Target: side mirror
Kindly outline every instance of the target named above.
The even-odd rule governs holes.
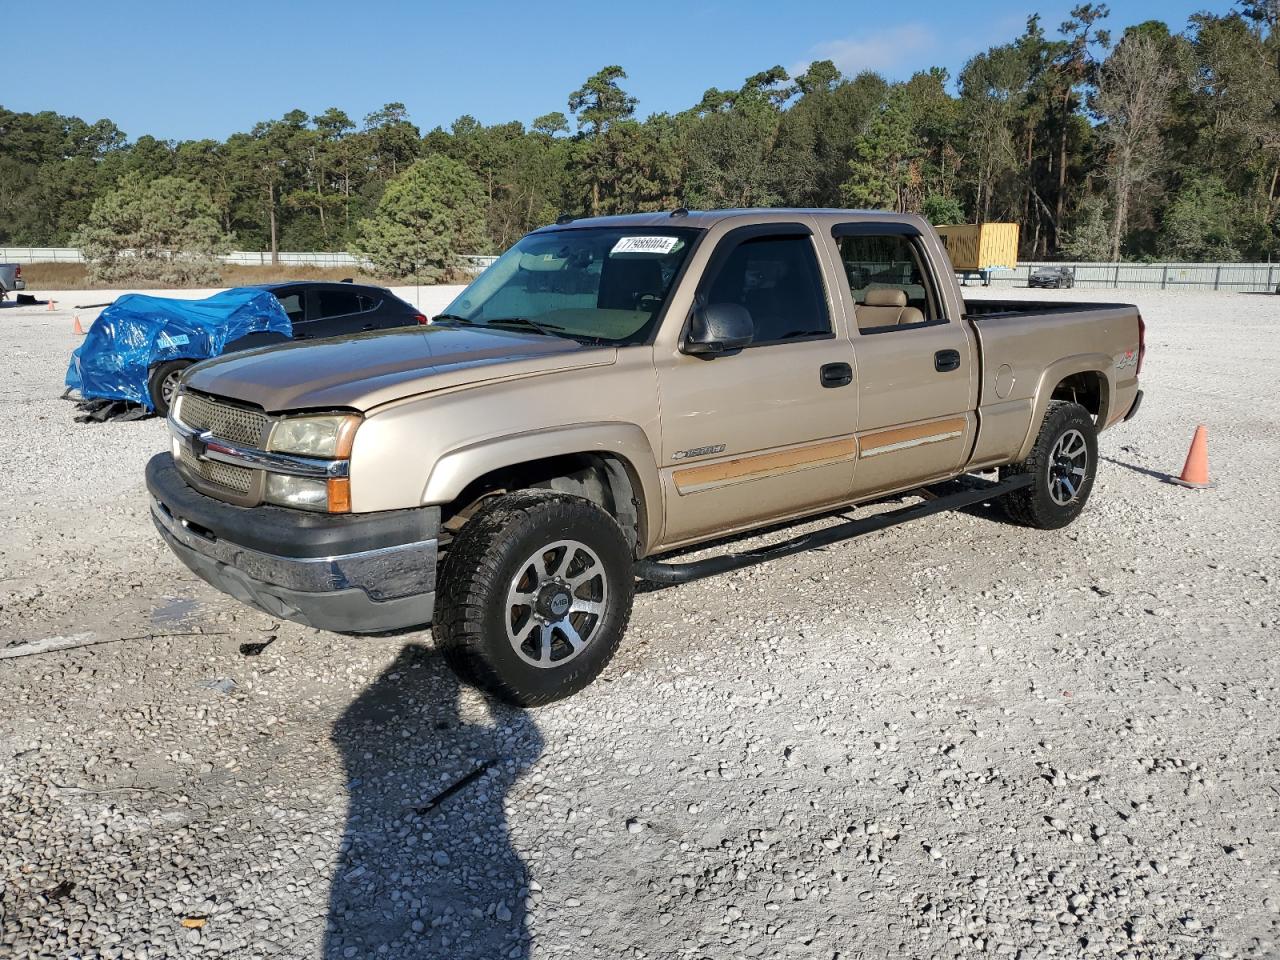
[[[688,334],[682,349],[685,354],[710,359],[743,349],[752,342],[754,335],[754,324],[748,309],[736,304],[720,303],[697,307],[693,313]]]

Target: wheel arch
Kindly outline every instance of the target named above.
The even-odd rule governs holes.
[[[546,489],[579,496],[596,503],[618,520],[637,555],[644,555],[661,529],[661,494],[657,484],[657,468],[651,446],[641,428],[630,424],[596,424],[563,429],[552,429],[497,438],[450,451],[437,460],[425,484],[421,502],[442,505],[446,522],[463,523],[475,506],[496,493],[513,489]]]
[[[1015,459],[1021,461],[1029,455],[1052,400],[1067,400],[1080,403],[1093,415],[1099,433],[1103,430],[1108,418],[1114,391],[1113,359],[1105,354],[1087,354],[1065,358],[1049,365],[1040,376],[1035,394],[1035,402],[1027,433]]]

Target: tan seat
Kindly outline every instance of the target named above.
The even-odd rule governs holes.
[[[854,307],[859,329],[865,329],[919,323],[925,320],[920,310],[907,306],[907,296],[903,290],[894,288],[875,288],[867,290],[864,298],[865,302]]]

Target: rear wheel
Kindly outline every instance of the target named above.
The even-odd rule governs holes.
[[[157,415],[163,417],[167,416],[178,387],[182,372],[191,365],[192,361],[186,360],[175,360],[158,364],[152,368],[148,380],[148,391],[154,409]]]
[[[434,634],[447,660],[462,677],[521,707],[543,705],[573,694],[595,679],[614,655],[629,619],[634,591],[633,559],[623,532],[614,519],[590,501],[568,495],[529,491],[496,498],[465,524],[452,545],[441,569]]]
[[[1019,524],[1041,529],[1057,529],[1071,523],[1082,511],[1091,493],[1097,469],[1097,435],[1094,420],[1087,410],[1079,404],[1063,401],[1051,401],[1029,458],[1001,469],[1001,479],[1023,473],[1032,475],[1032,484],[1005,496],[1000,501],[1009,517]]]

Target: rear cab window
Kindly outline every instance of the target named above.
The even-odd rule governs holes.
[[[836,237],[841,260],[855,304],[856,324],[861,334],[882,333],[945,322],[931,277],[925,265],[923,252],[913,237],[896,233],[877,234],[861,231],[855,234]]]

